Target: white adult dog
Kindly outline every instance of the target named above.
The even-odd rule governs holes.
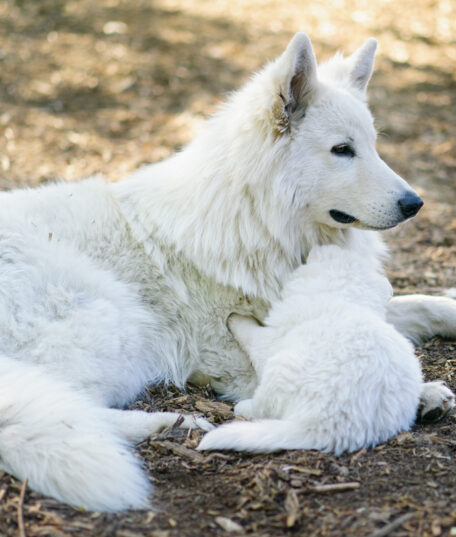
[[[262,421],[229,423],[206,434],[198,448],[202,450],[225,449],[256,452],[270,452],[282,449],[316,449],[337,454],[375,445],[410,427],[415,421],[423,384],[420,365],[410,342],[385,320],[387,304],[392,296],[392,288],[385,276],[359,253],[333,245],[313,247],[305,264],[297,269],[283,288],[281,300],[273,303],[263,327],[252,318],[234,315],[229,318],[230,330],[251,359],[259,379],[253,398],[241,401],[235,407],[235,414]]]
[[[263,320],[289,274],[305,261],[313,245],[329,243],[341,244],[367,258],[377,258],[383,250],[379,237],[370,230],[389,228],[414,215],[423,203],[407,184],[382,161],[375,150],[375,129],[365,101],[365,90],[371,74],[376,43],[371,39],[346,60],[338,56],[318,69],[310,41],[304,34],[297,34],[283,55],[260,72],[208,122],[205,130],[182,152],[115,185],[96,179],[0,194],[0,464],[4,469],[29,483],[34,489],[88,509],[113,510],[144,506],[151,488],[134,455],[125,450],[125,442],[138,440],[176,417],[126,412],[106,408],[127,406],[150,382],[169,381],[183,387],[187,381],[208,382],[223,396],[235,400],[251,398],[258,381],[251,362],[227,329],[227,319],[232,312]],[[390,300],[387,317],[403,333],[415,341],[439,333],[447,337],[456,335],[456,303],[449,299],[414,296]],[[441,388],[434,406],[444,413],[449,390]]]

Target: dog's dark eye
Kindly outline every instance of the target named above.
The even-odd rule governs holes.
[[[331,152],[334,154],[338,156],[349,157],[353,157],[355,156],[355,152],[353,148],[350,144],[342,143],[344,144],[339,144],[332,147]]]

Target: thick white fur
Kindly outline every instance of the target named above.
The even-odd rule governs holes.
[[[74,505],[102,511],[116,511],[131,508],[150,507],[148,499],[152,487],[140,468],[138,460],[128,448],[130,443],[142,441],[148,436],[174,424],[187,428],[200,427],[206,430],[210,428],[206,421],[192,416],[181,416],[176,413],[150,413],[139,411],[126,412],[98,406],[81,390],[75,390],[71,384],[56,379],[39,366],[21,363],[0,355],[0,442],[1,464],[5,470],[28,482],[32,488]]]
[[[379,238],[371,229],[392,227],[402,220],[397,199],[412,190],[376,154],[373,121],[365,102],[365,91],[372,69],[375,41],[370,40],[347,60],[340,55],[318,69],[308,37],[298,33],[282,56],[264,68],[209,121],[201,134],[182,152],[161,163],[144,168],[118,185],[94,178],[71,184],[61,183],[0,194],[0,354],[18,367],[18,379],[25,368],[39,367],[46,379],[47,390],[34,389],[33,374],[24,375],[23,394],[31,394],[30,405],[22,406],[19,396],[5,402],[6,407],[19,405],[23,421],[34,424],[29,434],[45,437],[48,448],[61,442],[54,426],[38,418],[47,396],[63,402],[54,405],[54,424],[65,422],[72,416],[81,423],[75,392],[91,400],[94,407],[126,406],[149,382],[170,381],[184,387],[186,381],[209,382],[222,396],[236,400],[252,397],[258,381],[252,364],[227,329],[226,321],[232,312],[264,319],[288,275],[305,260],[315,244],[339,244],[373,260],[385,251]],[[43,474],[31,484],[36,489],[94,510],[101,507],[86,490],[106,490],[104,510],[144,505],[145,485],[133,470],[130,483],[120,491],[112,486],[109,461],[98,458],[99,444],[92,449],[101,466],[84,488],[76,478],[66,480],[66,487],[52,488],[53,474]],[[425,327],[425,337],[432,331],[426,321],[429,310],[444,323],[456,310],[454,302],[435,302],[427,310],[410,298],[410,321],[401,321],[401,330],[416,337],[417,318]],[[20,478],[33,474],[44,455],[38,449],[34,467],[26,466],[23,437],[19,436],[0,451],[1,461],[13,461],[4,466]],[[357,158],[345,159],[332,154],[330,147],[352,139]],[[328,213],[333,209],[353,215],[357,220],[351,225],[337,222]],[[117,440],[105,432],[107,450],[123,445],[120,431]],[[131,460],[118,472],[126,477],[133,464]],[[102,425],[89,408],[85,419]],[[122,419],[126,431],[133,414],[124,413]],[[79,466],[68,465],[68,476],[79,473]],[[67,444],[68,461],[78,448]],[[396,304],[392,303],[390,315],[395,316]],[[455,332],[448,324],[447,336]]]
[[[111,410],[95,406],[83,393],[71,390],[69,385],[46,375],[42,369],[36,366],[25,365],[8,358],[0,357],[0,412],[1,416],[0,441],[1,464],[4,469],[22,480],[27,478],[30,487],[76,506],[86,506],[96,510],[120,510],[132,507],[147,507],[147,500],[151,487],[133,454],[129,451],[126,440],[121,437],[107,414]]]
[[[443,337],[454,338],[454,328],[456,325],[456,319],[455,300],[445,297],[436,297],[417,294],[410,296],[400,296],[392,298],[388,305],[388,320],[395,325],[397,329],[415,343],[419,344],[437,334]]]
[[[421,370],[411,343],[384,320],[387,304],[392,295],[392,289],[386,278],[358,253],[335,246],[323,246],[312,249],[305,265],[297,270],[283,289],[281,300],[273,303],[263,328],[249,318],[237,316],[230,317],[230,329],[251,358],[259,377],[259,384],[252,399],[239,402],[234,409],[237,414],[250,419],[263,419],[255,422],[236,422],[222,426],[208,433],[199,445],[199,449],[226,449],[267,452],[283,449],[316,449],[337,454],[375,445],[410,427],[416,417],[422,384]]]

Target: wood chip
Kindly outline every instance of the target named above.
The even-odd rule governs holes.
[[[350,460],[350,465],[357,461],[358,459],[364,455],[364,454],[368,451],[364,448],[360,450],[353,455]]]
[[[155,442],[151,442],[151,446],[157,448],[163,447],[171,451],[177,455],[186,457],[197,463],[202,463],[205,459],[205,457],[199,453],[193,450],[179,444],[165,440],[163,441]]]
[[[115,537],[141,537],[141,535],[139,533],[128,530],[124,530],[120,529],[122,530],[117,530],[115,534]]]
[[[215,522],[223,529],[228,532],[232,533],[237,532],[242,532],[244,531],[242,526],[238,523],[226,517],[219,516],[215,518]]]
[[[358,489],[360,486],[360,482],[348,482],[346,483],[337,483],[333,484],[317,485],[311,488],[310,487],[310,491],[319,493],[323,493],[340,492]]]
[[[196,409],[202,412],[207,413],[214,413],[224,418],[233,417],[233,412],[231,406],[225,403],[221,402],[202,400],[198,400],[195,404]]]
[[[290,489],[287,494],[284,505],[287,512],[286,525],[287,528],[290,528],[294,526],[299,518],[300,510],[300,505],[298,497],[296,492],[294,489]]]
[[[401,526],[408,521],[415,517],[417,513],[408,513],[401,516],[387,525],[380,529],[375,531],[366,537],[385,537],[397,528]]]
[[[316,476],[321,476],[323,472],[319,469],[308,468],[300,466],[291,465],[287,465],[282,468],[282,470],[287,472],[292,471],[293,471],[304,474]]]
[[[30,530],[34,537],[69,537],[70,534],[65,532],[54,526],[48,526],[46,525],[42,526],[34,525],[30,526]]]

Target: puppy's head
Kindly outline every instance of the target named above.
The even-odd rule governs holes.
[[[367,306],[380,314],[384,313],[386,305],[391,298],[393,293],[391,285],[388,280],[382,272],[379,264],[354,251],[334,245],[314,246],[307,259],[307,263],[296,271],[284,289],[284,293],[290,294],[303,291],[316,296],[331,295],[350,303]]]

